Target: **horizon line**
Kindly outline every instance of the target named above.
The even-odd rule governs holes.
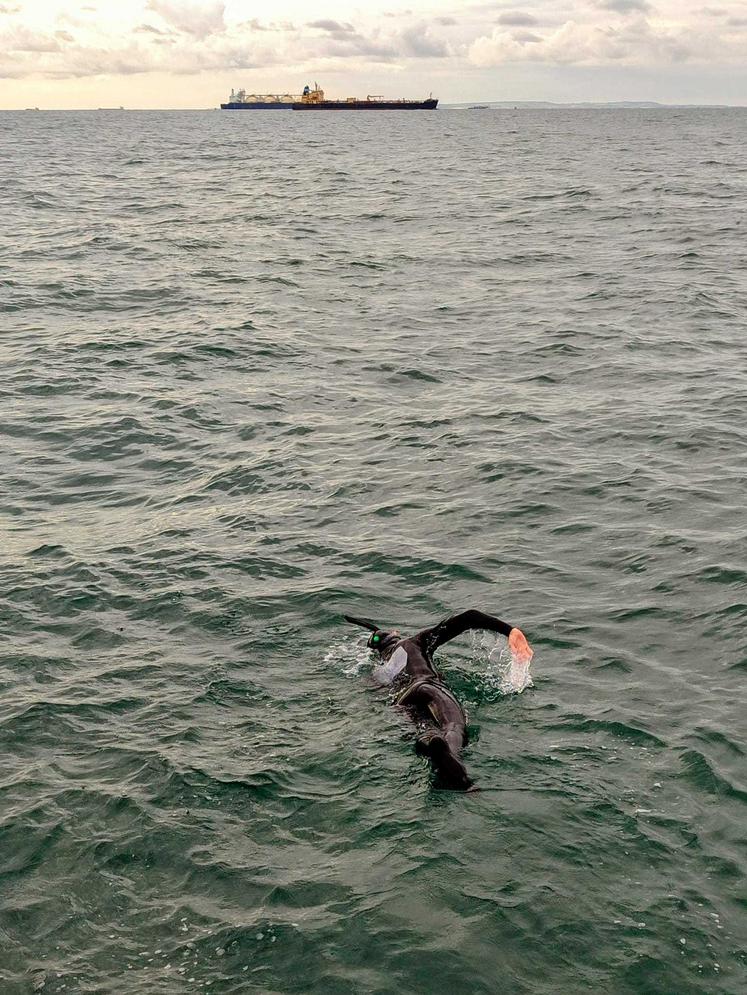
[[[439,109],[462,109],[481,108],[512,109],[553,108],[564,109],[587,108],[631,109],[747,109],[747,104],[709,103],[671,103],[651,100],[573,101],[528,100],[524,99],[508,100],[477,100],[470,101],[439,102]],[[35,112],[142,112],[175,112],[214,111],[221,110],[220,105],[210,106],[180,107],[54,107],[24,106],[0,108],[0,113]]]

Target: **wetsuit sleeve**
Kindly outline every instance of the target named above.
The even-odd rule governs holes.
[[[500,619],[477,610],[470,610],[448,617],[433,627],[422,631],[416,637],[421,646],[428,652],[432,653],[441,645],[453,639],[468,630],[479,629],[497,632],[505,636],[509,635],[513,627]]]

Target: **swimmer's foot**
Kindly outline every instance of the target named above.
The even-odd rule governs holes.
[[[416,745],[418,752],[429,757],[438,778],[439,786],[446,789],[466,791],[477,790],[469,777],[463,764],[452,752],[444,737],[438,733],[434,732],[419,739]]]

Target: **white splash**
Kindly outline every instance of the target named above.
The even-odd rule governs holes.
[[[370,669],[372,661],[372,655],[366,644],[366,641],[354,636],[348,636],[331,645],[324,657],[324,662],[329,665],[333,665],[339,668],[346,677],[356,677],[365,669]]]
[[[480,632],[473,635],[473,648],[475,652],[475,662],[479,664],[487,658],[485,673],[486,682],[503,694],[517,694],[534,685],[530,671],[531,660],[520,659],[511,652],[506,642],[502,637],[486,632]]]

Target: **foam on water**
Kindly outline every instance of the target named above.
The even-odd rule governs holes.
[[[358,677],[366,668],[370,669],[373,663],[372,653],[368,648],[365,641],[356,636],[347,636],[333,642],[324,656],[324,664],[336,667],[347,677]]]
[[[512,653],[503,637],[489,632],[474,632],[472,636],[472,651],[471,662],[483,672],[485,682],[492,690],[496,690],[503,694],[519,694],[534,684],[530,672],[531,661],[522,660]]]

